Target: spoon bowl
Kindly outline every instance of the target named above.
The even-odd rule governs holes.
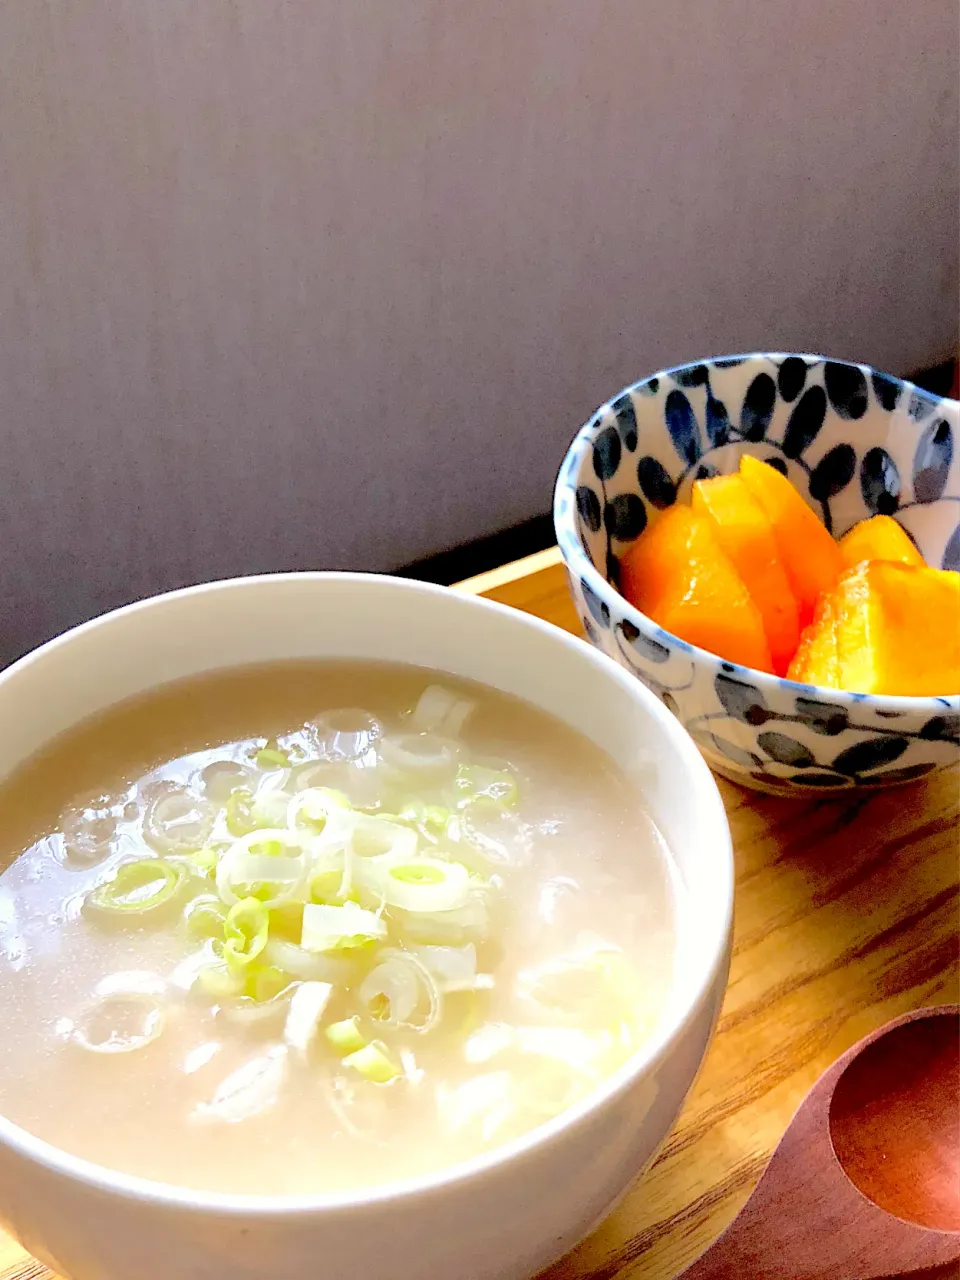
[[[800,1107],[745,1208],[713,1246],[682,1274],[685,1280],[871,1280],[899,1276],[922,1280],[956,1275],[960,1252],[960,1007],[948,1006],[903,1015],[855,1045],[820,1078]]]
[[[939,1231],[960,1232],[960,1042],[956,1018],[932,1015],[907,1022],[880,1036],[855,1057],[839,1079],[830,1104],[830,1136],[837,1159],[849,1179],[865,1197],[897,1218]]]

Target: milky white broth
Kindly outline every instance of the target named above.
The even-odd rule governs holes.
[[[61,737],[0,784],[0,1042],[0,1113],[39,1137],[99,1164],[162,1182],[219,1192],[271,1194],[331,1193],[424,1173],[478,1154],[545,1121],[609,1075],[648,1036],[669,997],[676,933],[668,856],[640,798],[611,760],[587,739],[516,698],[415,668],[360,662],[314,662],[248,668],[175,683],[108,710]],[[340,967],[318,1020],[298,1046],[284,1040],[294,987],[260,989],[268,1004],[190,984],[202,963],[234,979],[213,943],[190,933],[183,917],[196,895],[218,893],[212,874],[230,788],[246,778],[267,807],[310,787],[337,788],[368,814],[399,811],[412,802],[438,806],[427,828],[421,807],[397,825],[416,833],[418,855],[468,864],[470,907],[448,918],[378,907],[388,938],[320,955]],[[178,887],[153,915],[101,916],[84,901],[125,862],[159,856],[143,842],[144,810],[184,786],[201,806],[160,832],[177,842]],[[439,1022],[426,1032],[416,1028],[430,1017],[429,990],[416,987],[417,1007],[400,1027],[383,1020],[390,1002],[360,1000],[360,989],[382,948],[458,947],[460,957],[475,955],[475,989],[440,991]],[[413,732],[411,712],[433,684],[475,706],[446,756],[418,787],[384,758],[399,735]],[[325,1027],[353,1018],[363,1040],[380,1042],[397,1075],[384,1084],[367,1078],[326,1038]],[[477,800],[454,783],[463,762],[487,762],[464,779],[516,778],[518,794]],[[300,943],[298,907],[271,916],[270,937]],[[357,716],[339,722],[329,712],[361,707],[380,725],[380,742],[356,735]],[[318,897],[337,903],[338,876],[318,878]],[[133,1051],[99,1053],[84,1045],[132,1044]],[[197,858],[182,853],[191,840],[215,851]],[[287,755],[259,757],[266,744]]]

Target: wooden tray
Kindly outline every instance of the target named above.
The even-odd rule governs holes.
[[[610,1218],[586,1242],[543,1275],[548,1280],[670,1280],[722,1230],[743,1205],[804,1095],[830,1063],[859,1039],[897,1015],[924,1006],[958,1001],[958,775],[952,771],[913,787],[826,801],[799,801],[760,796],[720,781],[733,833],[737,865],[735,946],[730,984],[717,1036],[698,1082],[655,1164]],[[558,552],[552,549],[461,584],[459,589],[499,600],[579,634]],[[51,1274],[0,1231],[0,1280],[51,1280]]]

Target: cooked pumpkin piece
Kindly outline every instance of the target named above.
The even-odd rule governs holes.
[[[761,614],[775,672],[781,674],[786,672],[799,641],[799,611],[777,544],[772,524],[740,475],[733,474],[698,481],[693,486],[692,511],[712,520],[714,534],[734,566]]]
[[[831,592],[821,596],[812,621],[802,632],[799,644],[787,672],[788,678],[803,683],[831,688],[840,688],[840,672],[837,636],[837,617],[835,593]]]
[[[621,561],[621,589],[628,600],[666,630],[689,642],[730,661],[769,672],[774,670],[760,611],[732,563],[715,537],[711,521],[680,504],[670,507],[636,542]]]
[[[777,470],[751,455],[741,456],[739,474],[767,516],[773,528],[777,546],[799,608],[801,626],[806,626],[812,619],[817,602],[821,594],[832,589],[844,567],[842,553],[830,534],[788,479]]]
[[[960,573],[882,561],[865,562],[843,574],[835,596],[837,645],[841,688],[854,692],[914,696],[940,696],[960,693]]]
[[[846,566],[853,567],[864,561],[891,561],[919,567],[925,564],[922,556],[904,530],[895,519],[887,515],[878,514],[853,526],[838,542]]]

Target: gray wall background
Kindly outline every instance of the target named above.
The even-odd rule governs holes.
[[[0,9],[0,660],[101,609],[165,587],[242,572],[298,567],[389,568],[545,511],[561,451],[581,421],[623,383],[683,358],[756,347],[819,350],[905,372],[951,355],[957,344],[957,8],[948,0],[465,0],[32,0]]]

